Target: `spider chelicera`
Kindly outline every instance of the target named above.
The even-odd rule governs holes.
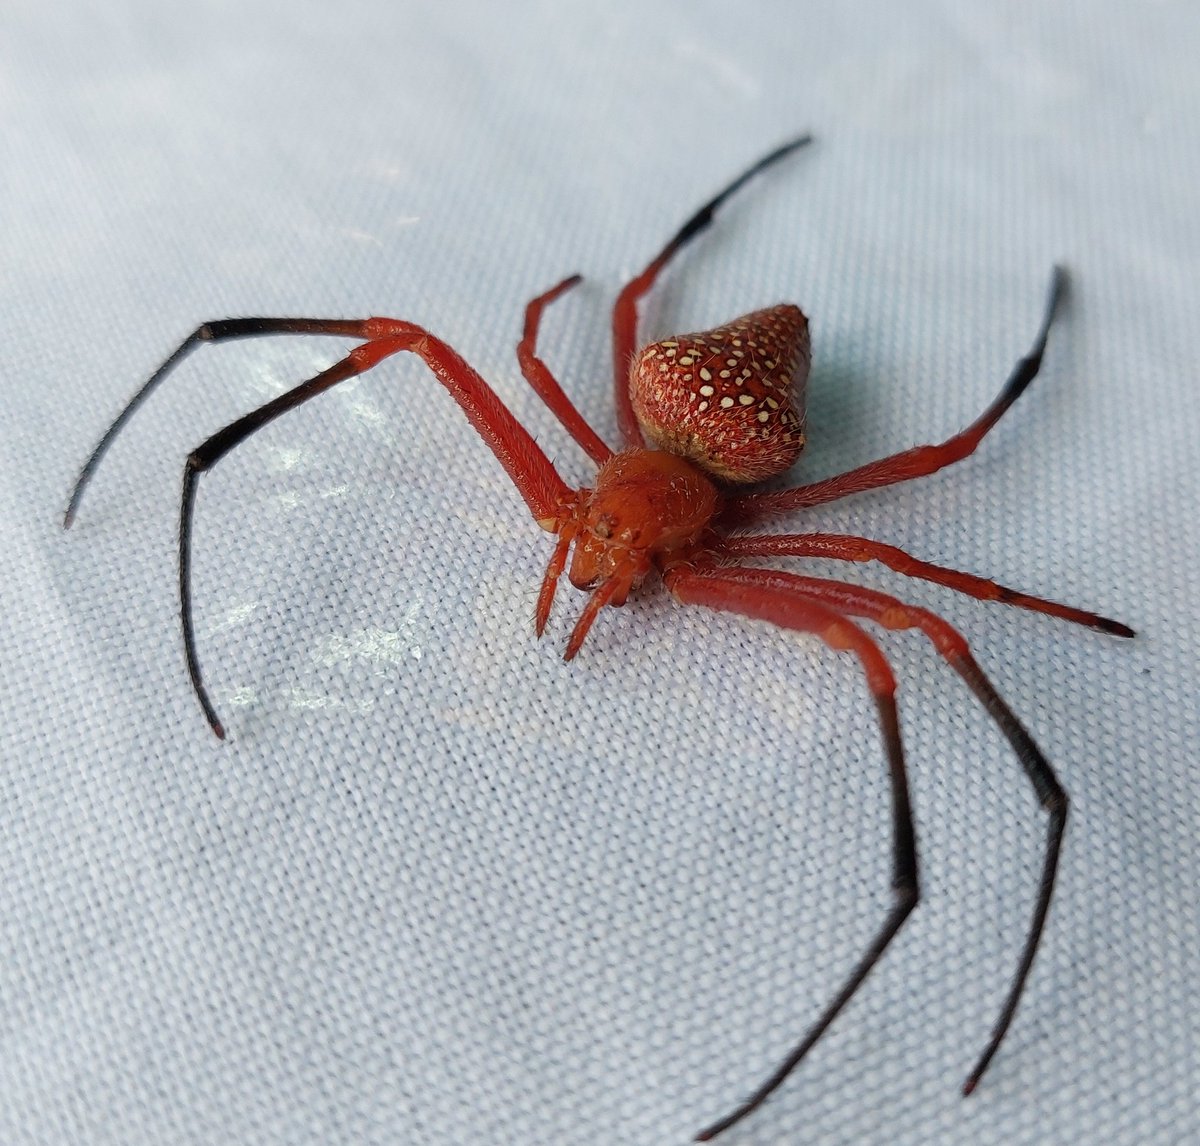
[[[185,339],[130,400],[89,457],[73,490],[63,525],[69,526],[96,467],[129,418],[172,369],[200,343],[274,334],[336,335],[363,340],[339,362],[218,431],[190,454],[184,467],[179,546],[179,577],[185,658],[192,685],[213,732],[226,735],[202,679],[193,630],[190,569],[192,520],[199,476],[271,420],[402,350],[418,355],[460,406],[510,477],[540,527],[558,537],[536,603],[535,628],[541,636],[563,570],[576,588],[591,592],[566,646],[566,659],[574,657],[603,606],[620,604],[654,572],[679,602],[738,613],[821,638],[829,647],[857,655],[877,706],[890,776],[893,822],[893,905],[868,950],[807,1034],[754,1094],[697,1137],[708,1141],[758,1107],[796,1067],[864,980],[919,900],[917,849],[891,667],[876,641],[855,621],[862,618],[892,630],[920,629],[979,699],[1012,746],[1048,818],[1048,840],[1034,912],[1017,970],[990,1039],[962,1089],[973,1092],[1012,1022],[1038,946],[1051,898],[1068,807],[1067,796],[1042,753],[982,672],[963,637],[935,614],[874,590],[773,569],[745,567],[743,558],[808,557],[881,564],[977,598],[1002,601],[1128,638],[1132,629],[1096,614],[1011,590],[985,578],[927,563],[889,545],[852,535],[749,533],[750,529],[784,514],[933,473],[968,456],[1036,376],[1068,279],[1062,267],[1054,268],[1042,323],[1029,353],[1019,361],[998,397],[973,424],[940,444],[915,447],[811,484],[763,492],[744,487],[787,470],[804,445],[804,392],[810,357],[807,321],[797,306],[781,305],[754,312],[713,330],[661,340],[636,352],[638,304],[679,249],[710,225],[717,208],[750,178],[811,141],[804,135],[767,154],[695,213],[639,275],[619,292],[612,316],[616,414],[623,447],[616,452],[587,424],[536,352],[543,309],[581,280],[574,275],[528,303],[517,353],[523,376],[598,468],[593,487],[573,490],[487,382],[441,339],[409,321],[390,319],[237,318],[206,322]]]

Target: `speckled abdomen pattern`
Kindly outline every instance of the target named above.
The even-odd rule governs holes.
[[[713,330],[676,336],[645,346],[633,361],[630,383],[633,409],[645,434],[656,446],[687,458],[718,479],[737,484],[760,481],[784,471],[794,463],[805,444],[805,386],[812,356],[807,320],[799,308],[789,303],[749,313]]]

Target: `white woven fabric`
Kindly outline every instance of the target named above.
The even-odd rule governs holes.
[[[336,340],[261,340],[198,351],[136,417],[104,463],[69,534],[59,524],[79,464],[138,383],[202,319],[248,314],[395,315],[428,324],[486,375],[576,484],[591,468],[520,378],[513,353],[525,300],[576,270],[587,282],[546,316],[543,353],[600,433],[614,441],[606,330],[612,295],[704,198],[778,141],[812,128],[817,144],[748,187],[669,274],[646,312],[646,334],[701,328],[774,301],[796,300],[812,319],[811,443],[794,476],[805,481],[959,429],[984,409],[1035,332],[1052,262],[1071,266],[1075,289],[1037,382],[974,458],[936,477],[813,512],[796,527],[858,532],[1128,621],[1140,635],[1126,642],[864,568],[819,567],[936,608],[969,636],[983,666],[1047,752],[1074,800],[1057,897],[1019,1017],[977,1095],[958,1093],[1003,1001],[1032,908],[1046,826],[1009,747],[923,639],[891,635],[923,859],[923,901],[865,987],[802,1067],[728,1143],[1180,1143],[1200,1139],[1196,987],[1200,974],[1197,630],[1200,252],[1197,5],[814,4],[242,3],[47,5],[15,0],[0,19],[3,360],[0,527],[0,1142],[25,1143],[681,1144],[763,1081],[829,1000],[884,917],[890,868],[886,771],[862,677],[852,660],[766,626],[679,607],[653,588],[602,618],[574,663],[559,656],[583,598],[566,588],[543,641],[532,638],[532,605],[550,547],[493,459],[419,362],[398,360],[279,421],[201,480],[194,583],[201,658],[230,739],[210,735],[186,681],[178,630],[174,551],[182,461],[205,436],[335,358]]]

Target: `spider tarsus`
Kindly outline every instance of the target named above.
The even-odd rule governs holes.
[[[226,731],[223,724],[217,715],[214,707],[208,696],[207,692],[197,677],[193,677],[193,687],[196,692],[206,719],[216,737],[222,741],[226,740]]]
[[[1070,293],[1071,281],[1070,273],[1064,264],[1057,263],[1052,266],[1051,279],[1046,305],[1046,312],[1042,327],[1039,332],[1039,342],[1044,342],[1050,327],[1053,323],[1061,306]]]
[[[530,305],[532,307],[536,306],[539,311],[552,303],[568,291],[580,284],[583,280],[582,274],[574,273],[561,281],[534,300]]]
[[[1076,623],[1106,634],[1127,638],[1136,636],[1135,631],[1124,623],[1093,613],[1060,605],[1055,602],[1049,602],[1049,608],[1045,599],[1040,599],[998,584],[996,600],[1003,603],[1040,612]]]
[[[998,1042],[994,1041],[986,1050],[962,1086],[961,1094],[964,1098],[973,1095],[982,1077],[990,1064],[998,1046]]]
[[[226,731],[203,687],[198,682],[194,682],[206,720],[217,739],[224,741],[226,737]]]
[[[685,223],[664,249],[659,258],[667,258],[712,223],[716,212],[725,201],[753,177],[794,151],[812,142],[813,135],[806,133],[780,146],[742,173],[738,178],[702,207]]]
[[[70,528],[74,521],[85,489],[98,460],[98,449],[89,460],[80,474],[73,489],[68,505],[63,518],[63,530]]]

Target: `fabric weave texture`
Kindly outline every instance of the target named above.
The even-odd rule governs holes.
[[[863,567],[787,565],[886,589],[946,616],[1045,751],[1073,799],[1059,886],[1040,954],[1014,1026],[976,1096],[958,1094],[1004,999],[1033,906],[1046,826],[1017,761],[985,713],[922,637],[889,634],[919,830],[923,899],[882,963],[811,1056],[761,1112],[723,1140],[733,1143],[1159,1144],[1200,1140],[1196,983],[1200,978],[1197,608],[1200,274],[1199,10],[1192,4],[787,3],[339,4],[41,5],[15,0],[0,38],[3,384],[0,396],[0,1142],[9,1143],[681,1144],[755,1088],[796,1043],[864,950],[889,905],[889,793],[873,709],[854,660],[768,626],[678,606],[653,586],[603,617],[573,663],[560,655],[584,598],[565,588],[540,643],[531,616],[550,545],[472,429],[416,359],[398,359],[277,421],[202,478],[197,505],[194,576],[200,657],[230,739],[212,737],[187,684],[178,629],[175,543],[182,462],[207,435],[336,359],[346,343],[305,337],[201,347],[135,417],[104,462],[69,533],[60,520],[77,468],[127,397],[198,322],[232,315],[401,316],[444,336],[488,379],[576,485],[592,468],[522,380],[513,354],[525,301],[576,270],[586,282],[546,314],[541,353],[601,435],[614,442],[607,323],[613,295],[702,201],[753,159],[805,129],[817,142],[747,186],[668,273],[644,310],[646,341],[793,300],[812,324],[807,447],[790,478],[809,481],[960,429],[984,409],[1034,335],[1052,263],[1070,266],[1073,290],[1036,383],[971,459],[934,477],[813,511],[787,526],[864,535],[1128,622],[1140,635],[1126,642]]]

